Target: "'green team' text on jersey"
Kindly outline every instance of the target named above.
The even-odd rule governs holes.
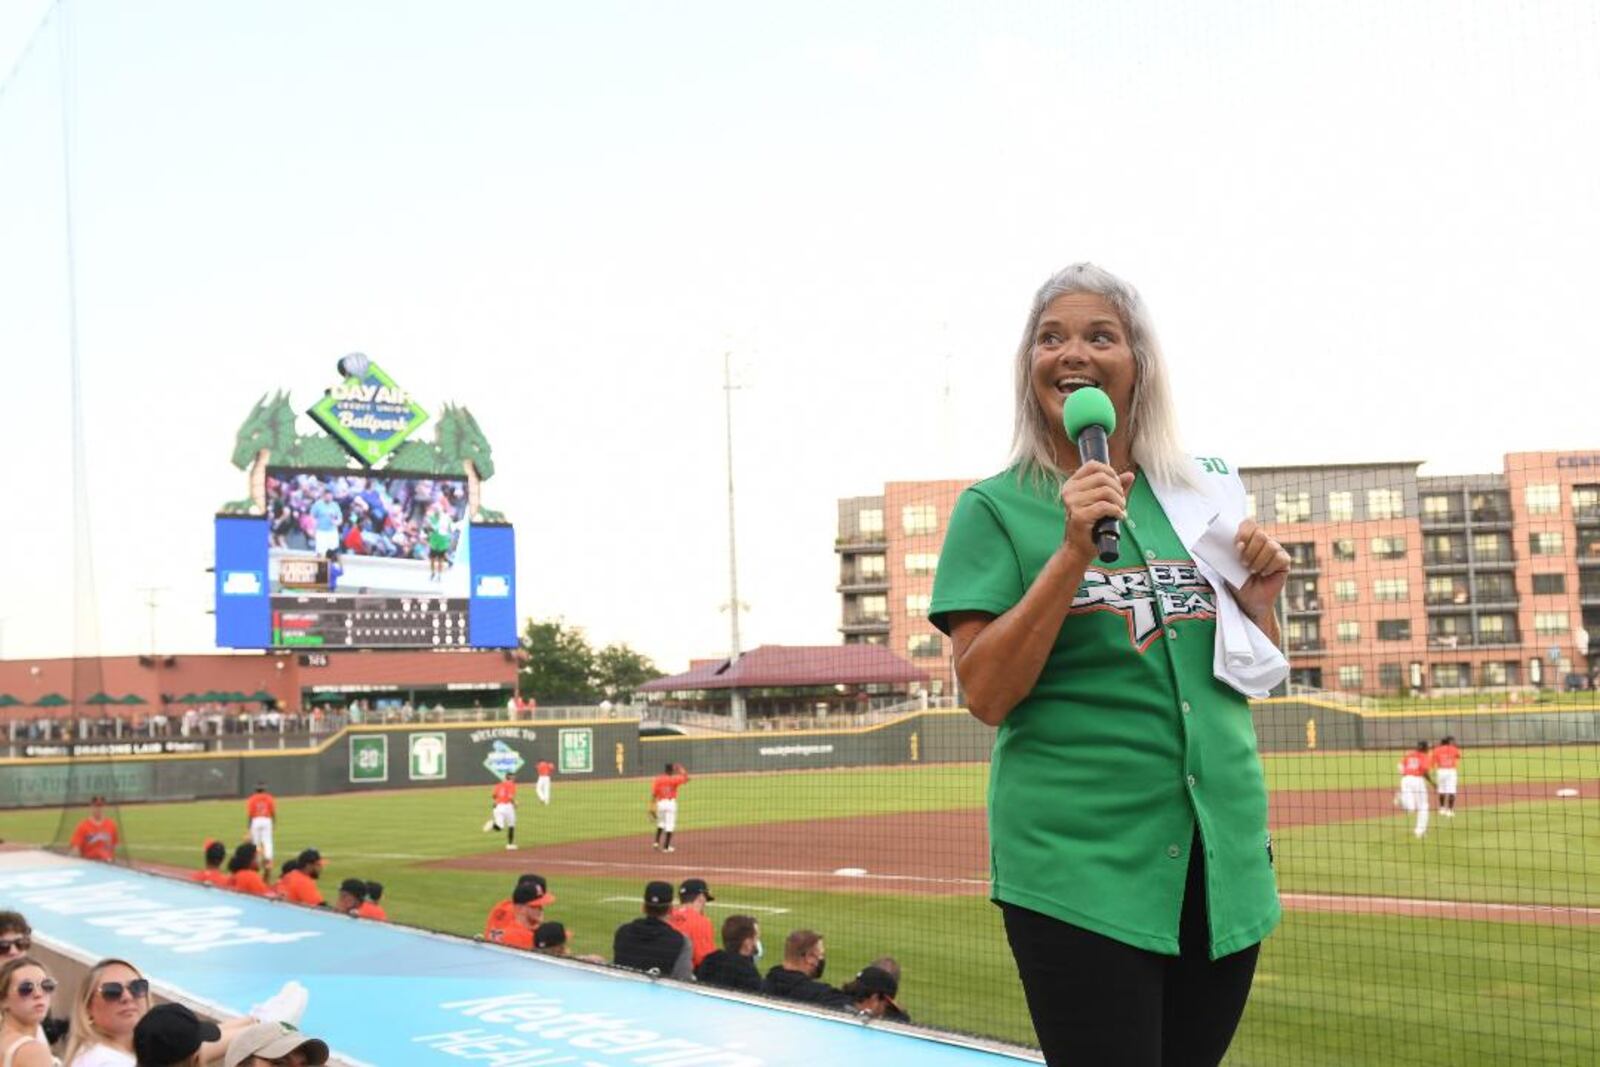
[[[1130,492],[1117,563],[1090,565],[1036,685],[1000,725],[993,750],[989,790],[992,896],[1150,951],[1175,955],[1187,867],[1197,824],[1203,841],[1212,957],[1227,955],[1261,941],[1277,924],[1280,911],[1269,851],[1266,789],[1247,700],[1213,675],[1217,591],[1199,574],[1142,474]],[[1040,486],[1010,470],[970,487],[957,501],[942,548],[928,615],[944,631],[952,612],[1004,613],[1017,603],[1063,540],[1066,517],[1053,481]]]

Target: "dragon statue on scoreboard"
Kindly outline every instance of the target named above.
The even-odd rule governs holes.
[[[268,466],[361,469],[352,465],[350,454],[340,442],[325,432],[298,433],[298,416],[286,390],[262,395],[238,430],[231,462],[249,475],[249,496],[222,505],[222,514],[262,514],[265,510],[265,480]],[[433,441],[407,440],[396,448],[380,473],[467,477],[469,510],[475,521],[504,522],[503,514],[480,506],[480,484],[494,475],[493,451],[474,417],[466,407],[447,403],[435,420]]]

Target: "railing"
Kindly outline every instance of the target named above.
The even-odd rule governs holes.
[[[1423,557],[1424,566],[1438,566],[1465,565],[1468,561],[1468,554],[1465,546],[1458,548],[1453,548],[1447,551],[1425,551]]]
[[[1423,511],[1420,522],[1423,527],[1464,525],[1466,520],[1466,512],[1462,510],[1451,510],[1444,513]]]
[[[779,730],[859,728],[881,724],[915,711],[959,707],[953,696],[926,696],[909,697],[872,697],[870,709],[864,712],[827,711],[812,714],[748,715],[744,729],[748,732]],[[654,706],[645,709],[642,725],[662,724],[682,727],[691,732],[698,730],[724,732],[735,730],[730,715],[691,709]]]
[[[1489,525],[1510,524],[1513,520],[1511,512],[1507,509],[1493,508],[1478,508],[1471,511],[1472,522],[1476,525]]]

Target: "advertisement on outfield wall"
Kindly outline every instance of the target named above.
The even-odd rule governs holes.
[[[442,781],[447,779],[447,744],[444,732],[413,733],[408,738],[409,760],[409,779],[413,781]]]
[[[353,783],[379,783],[388,781],[388,735],[378,734],[374,735],[352,735],[349,739],[349,780]]]

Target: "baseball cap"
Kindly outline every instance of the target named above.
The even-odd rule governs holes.
[[[898,993],[898,983],[895,977],[885,969],[874,966],[868,966],[858,973],[854,980],[855,989],[862,995],[877,993],[892,999]]]
[[[514,903],[546,906],[555,902],[556,898],[549,890],[546,880],[542,876],[535,874],[525,874],[519,879],[512,898]]]
[[[191,1009],[179,1003],[163,1003],[150,1009],[138,1023],[133,1034],[133,1043],[138,1063],[143,1067],[169,1067],[191,1058],[204,1042],[221,1040],[221,1031],[215,1024],[201,1020]]]
[[[364,900],[367,895],[367,883],[363,880],[352,878],[347,878],[340,885],[340,891],[351,895],[359,900]]]
[[[534,943],[536,948],[544,948],[557,947],[565,944],[569,938],[564,924],[558,921],[551,921],[539,925],[534,935]]]
[[[304,865],[321,861],[322,857],[320,851],[313,847],[308,847],[300,852],[297,858],[300,864]]]
[[[679,887],[679,901],[686,901],[699,894],[704,894],[709,902],[716,899],[711,893],[705,880],[698,878],[691,878],[683,881]]]
[[[228,1044],[223,1067],[237,1067],[254,1055],[267,1059],[278,1059],[298,1050],[303,1053],[308,1064],[321,1065],[327,1063],[329,1048],[325,1041],[307,1036],[287,1022],[263,1022],[249,1027],[240,1033]]]
[[[659,881],[652,881],[647,884],[644,891],[644,903],[651,905],[670,905],[673,900],[673,889],[670,883]]]

